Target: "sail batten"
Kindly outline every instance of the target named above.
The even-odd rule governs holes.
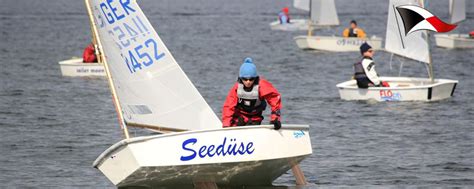
[[[390,0],[389,4],[388,13],[386,34],[385,49],[387,51],[397,55],[418,61],[426,63],[430,63],[430,54],[428,40],[428,36],[426,31],[417,31],[405,36],[405,29],[402,23],[402,18],[397,12],[395,8],[401,5],[412,5],[423,6],[418,0]]]
[[[136,125],[145,125],[151,127],[155,126],[177,131],[220,128],[222,123],[180,67],[138,5],[135,0],[123,1],[93,0],[91,4],[96,21],[98,31],[113,82],[123,115],[124,122]]]

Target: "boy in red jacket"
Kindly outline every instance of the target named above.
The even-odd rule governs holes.
[[[93,63],[97,62],[97,58],[96,58],[94,45],[92,43],[90,44],[84,49],[83,56],[83,63]]]
[[[270,82],[258,76],[256,68],[251,58],[246,58],[240,69],[238,81],[234,85],[229,92],[223,107],[222,116],[223,127],[241,126],[250,125],[260,125],[263,119],[262,114],[268,103],[271,107],[271,122],[276,130],[281,128],[280,116],[281,102],[281,97],[279,93]]]

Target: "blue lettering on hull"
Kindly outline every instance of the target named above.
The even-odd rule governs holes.
[[[337,45],[342,46],[359,46],[366,42],[365,40],[353,39],[341,39],[337,41]]]
[[[223,142],[217,145],[212,144],[212,145],[198,145],[198,139],[194,138],[186,139],[182,144],[182,149],[185,151],[186,155],[181,156],[180,159],[182,161],[189,161],[195,159],[196,157],[200,158],[204,158],[208,157],[211,158],[215,156],[235,156],[250,155],[255,151],[253,142],[247,142],[249,143],[242,142],[238,143],[236,138],[231,139],[227,143],[227,137],[223,138]]]

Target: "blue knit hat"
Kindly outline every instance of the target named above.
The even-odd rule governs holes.
[[[361,54],[363,54],[368,51],[368,50],[372,48],[370,45],[365,42],[366,43],[364,43],[360,46],[360,50]]]
[[[251,78],[256,77],[258,76],[257,71],[255,64],[253,64],[253,62],[252,58],[248,57],[246,58],[245,58],[244,62],[241,66],[240,68],[239,77],[244,78]]]

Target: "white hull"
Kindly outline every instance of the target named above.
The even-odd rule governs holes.
[[[304,49],[308,49],[325,51],[342,52],[359,51],[359,46],[365,42],[371,45],[375,49],[381,49],[382,45],[382,39],[377,37],[365,38],[350,38],[331,36],[298,36],[294,38],[299,48]]]
[[[252,126],[200,131],[192,131],[133,138],[120,141],[105,151],[94,163],[94,167],[98,168],[112,183],[119,187],[134,186],[144,186],[148,187],[161,186],[191,185],[198,182],[213,182],[219,185],[264,185],[269,184],[290,169],[292,164],[299,162],[312,153],[308,126],[288,125],[283,125],[282,129],[275,131],[272,126]],[[241,151],[235,155],[222,154],[219,146],[224,146],[224,152],[233,144],[238,144],[236,149]],[[200,153],[201,146],[206,146],[203,151],[205,153]],[[242,141],[244,147],[239,147]]]
[[[474,48],[474,38],[468,38],[470,37],[466,34],[437,34],[435,35],[434,35],[436,43],[437,46],[447,48]]]
[[[284,24],[280,24],[280,22],[278,20],[273,22],[269,24],[272,30],[292,31],[307,31],[309,28],[309,20],[303,19],[291,19],[290,23]],[[327,26],[313,25],[312,28],[313,30],[317,29],[321,29],[326,27],[330,27],[329,25]]]
[[[79,77],[96,76],[106,76],[105,68],[104,68],[103,64],[97,63],[83,63],[83,59],[81,58],[72,58],[72,59],[61,61],[59,63],[62,75],[65,76]]]
[[[337,85],[341,99],[346,100],[364,100],[387,101],[435,101],[450,98],[453,94],[458,81],[457,80],[435,79],[434,83],[431,83],[430,79],[422,78],[394,77],[380,77],[380,80],[387,81],[390,85],[390,87],[370,87],[367,89],[358,88],[355,80],[352,80],[337,84]]]

